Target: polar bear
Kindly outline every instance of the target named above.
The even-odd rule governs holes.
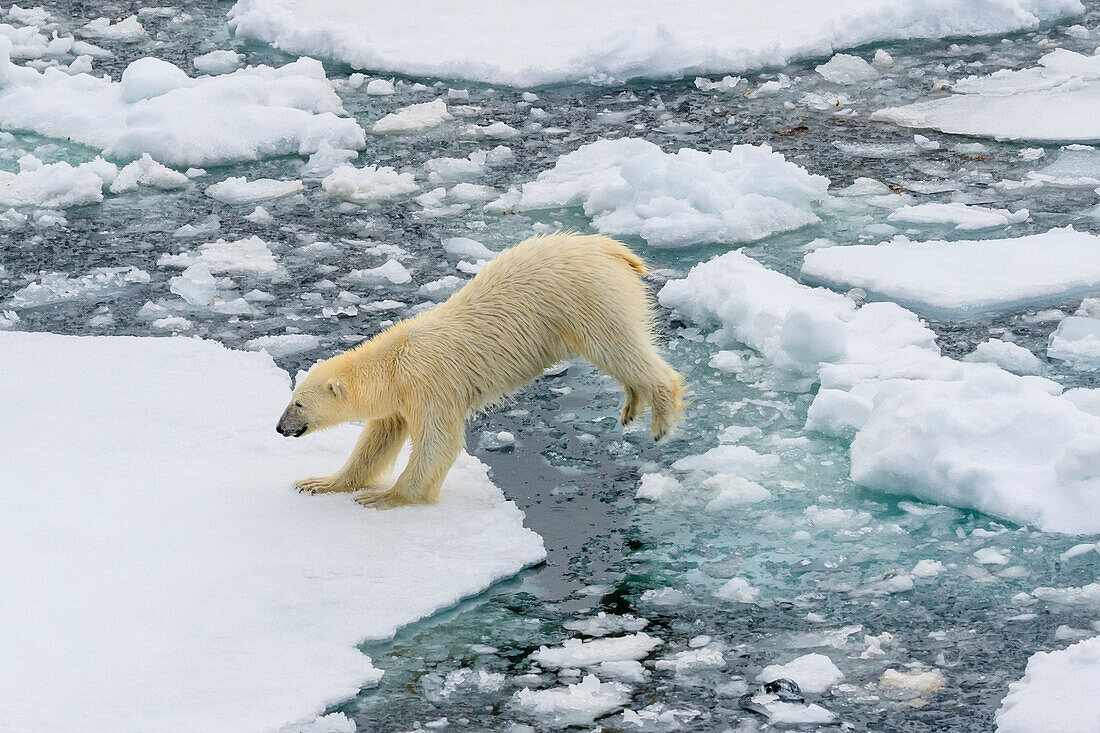
[[[561,360],[580,354],[619,382],[626,393],[620,420],[626,426],[649,405],[654,440],[665,438],[682,416],[685,388],[682,376],[663,360],[654,344],[652,303],[640,276],[647,273],[645,263],[624,245],[605,236],[561,233],[533,237],[501,253],[461,289],[434,309],[398,323],[351,350],[319,362],[296,388],[277,425],[278,433],[295,438],[348,421],[362,421],[365,425],[350,458],[336,474],[296,482],[299,490],[313,493],[352,492],[361,505],[387,507],[437,501],[444,477],[464,447],[465,419],[475,410],[497,403]],[[407,438],[413,445],[408,465],[389,489],[385,483]]]

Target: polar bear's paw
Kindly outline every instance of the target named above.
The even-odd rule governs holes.
[[[295,485],[299,492],[314,494],[318,494],[344,492],[350,492],[356,489],[338,475],[324,477],[314,477],[305,479],[298,481]]]

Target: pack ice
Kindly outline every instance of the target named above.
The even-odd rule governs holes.
[[[686,148],[669,154],[644,139],[626,138],[593,142],[558,158],[554,167],[490,205],[495,208],[529,211],[559,207],[581,206],[598,231],[614,235],[638,235],[655,247],[682,247],[704,242],[741,243],[819,222],[811,204],[825,197],[829,179],[811,174],[765,145],[735,145],[729,150],[707,152]]]
[[[67,730],[77,716],[82,731],[269,731],[310,721],[383,675],[355,646],[365,639],[380,639],[545,557],[541,538],[523,527],[523,515],[487,478],[487,467],[468,455],[462,455],[446,480],[440,504],[381,512],[363,510],[342,496],[301,496],[290,487],[295,477],[330,471],[345,459],[354,431],[342,430],[295,442],[279,438],[272,427],[290,391],[287,377],[266,354],[231,351],[214,342],[180,338],[83,337],[7,332],[0,334],[3,410],[1,443],[0,614],[5,620],[5,641],[0,646],[0,728],[7,730]]]
[[[115,159],[137,159],[146,153],[160,163],[183,168],[221,165],[279,155],[310,155],[324,142],[337,149],[360,150],[366,145],[362,128],[347,116],[319,61],[304,58],[278,68],[257,65],[223,75],[192,78],[168,61],[142,57],[127,66],[119,82],[85,73],[72,74],[53,67],[40,71],[10,62],[11,41],[0,33],[0,126],[10,130],[23,130],[88,145]]]
[[[930,128],[949,133],[989,137],[1004,140],[1027,140],[1045,142],[1100,142],[1100,49],[1090,57],[1064,49],[1056,49],[1040,59],[1038,66],[1021,70],[1001,70],[987,76],[965,78],[952,86],[956,94],[910,105],[879,110],[871,117],[914,128]]]
[[[659,293],[659,301],[701,325],[719,327],[708,339],[718,346],[739,342],[754,349],[780,369],[806,378],[801,386],[821,385],[808,412],[807,429],[853,438],[851,476],[856,483],[890,493],[972,509],[1047,531],[1072,534],[1100,532],[1100,390],[1067,390],[1047,378],[1014,375],[993,364],[963,362],[941,356],[933,333],[911,312],[890,301],[858,305],[848,298],[823,288],[807,287],[735,250],[694,267],[684,279],[669,281]]]
[[[336,59],[360,69],[399,72],[407,75],[470,79],[521,87],[571,81],[609,83],[640,77],[680,77],[688,74],[727,73],[784,65],[794,58],[831,55],[834,50],[890,39],[927,38],[1011,32],[1084,11],[1078,0],[1003,0],[977,4],[963,0],[845,0],[823,3],[814,0],[762,3],[751,0],[693,0],[672,4],[656,0],[609,0],[599,3],[571,0],[535,4],[496,0],[442,6],[430,0],[384,0],[367,4],[353,0],[238,0],[229,13],[236,35],[268,42],[287,52]]]
[[[886,298],[923,311],[959,313],[1009,309],[1045,301],[1055,302],[1100,286],[1100,237],[1068,227],[1039,234],[1013,238],[947,242],[943,241],[914,242],[902,236],[878,245],[852,245],[822,249],[807,253],[802,269],[803,279],[845,288],[862,287],[868,294]]]

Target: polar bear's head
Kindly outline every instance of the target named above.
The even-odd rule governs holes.
[[[308,433],[326,429],[349,420],[349,392],[339,358],[319,361],[305,378],[301,380],[294,390],[289,404],[283,413],[276,427],[277,432],[286,437],[300,437]]]

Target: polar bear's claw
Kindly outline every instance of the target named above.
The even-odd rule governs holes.
[[[352,491],[354,489],[339,480],[331,477],[314,477],[301,480],[296,482],[295,486],[300,493],[320,494],[327,493]]]

